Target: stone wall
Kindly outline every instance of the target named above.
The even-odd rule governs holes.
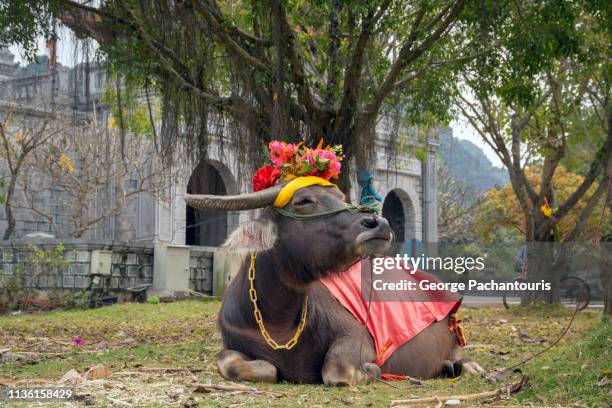
[[[54,289],[71,290],[95,290],[106,293],[115,294],[142,285],[153,285],[154,244],[126,242],[40,239],[42,240],[28,240],[0,241],[0,286],[17,276],[20,286],[45,290]],[[190,289],[206,294],[212,294],[212,269],[214,248],[200,247],[191,247],[190,252]],[[112,251],[110,275],[91,274],[92,255],[94,251]],[[35,261],[34,250],[45,249],[52,251],[60,244],[64,246],[63,257],[64,261],[60,260],[61,266],[51,266]]]
[[[202,247],[192,246],[190,249],[190,276],[189,287],[194,291],[207,294],[212,294],[213,290],[213,276],[212,272],[213,268],[213,258],[214,248],[208,247]]]

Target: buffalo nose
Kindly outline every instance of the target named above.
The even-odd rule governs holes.
[[[367,229],[373,229],[377,228],[379,224],[376,216],[374,214],[373,216],[369,216],[365,218],[363,218],[360,222],[361,226],[362,226]]]

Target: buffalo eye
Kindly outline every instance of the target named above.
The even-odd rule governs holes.
[[[314,202],[314,201],[309,198],[302,198],[297,202],[293,204],[297,206],[302,206],[315,203]]]

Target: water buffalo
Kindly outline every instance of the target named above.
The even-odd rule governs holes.
[[[231,211],[265,208],[258,219],[242,225],[230,235],[225,245],[229,251],[244,251],[245,257],[240,271],[231,282],[224,296],[218,320],[225,350],[217,356],[217,364],[222,376],[228,379],[269,382],[280,380],[303,383],[324,383],[328,385],[350,385],[367,383],[381,376],[381,372],[427,378],[443,375],[457,375],[462,365],[456,353],[455,334],[449,332],[448,320],[434,323],[400,348],[380,367],[371,363],[375,358],[375,348],[366,330],[332,295],[318,280],[334,271],[341,271],[357,259],[384,251],[393,239],[388,220],[374,214],[346,211],[334,212],[346,206],[343,194],[335,187],[310,186],[298,190],[284,210],[299,215],[330,213],[324,218],[298,219],[281,214],[271,206],[282,186],[277,185],[258,192],[234,196],[186,195],[185,200],[191,207]],[[259,308],[270,336],[281,344],[292,338],[302,319],[306,296],[307,317],[299,341],[292,349],[273,349],[263,338],[255,318],[249,294],[249,271],[251,251],[257,251],[255,286]]]

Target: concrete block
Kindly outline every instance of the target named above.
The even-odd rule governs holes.
[[[64,288],[74,288],[75,284],[75,277],[73,276],[64,275],[63,278],[63,283],[62,283]]]
[[[72,274],[77,275],[85,275],[89,274],[89,270],[90,268],[89,263],[74,263],[70,265],[70,267]]]
[[[127,276],[135,278],[140,277],[141,273],[141,270],[143,267],[139,265],[129,265],[127,268]]]
[[[38,223],[34,221],[24,221],[24,225],[23,228],[28,231],[37,231],[38,225]]]
[[[225,251],[215,251],[213,258],[213,266],[212,270],[213,282],[212,294],[215,296],[222,296],[227,286],[234,276],[238,274],[244,256],[232,254]]]
[[[124,277],[119,279],[119,287],[122,289],[126,289],[137,285],[136,280],[135,278],[130,278]]]
[[[138,263],[138,258],[136,254],[132,253],[128,253],[126,261],[127,266],[128,265],[137,265]]]
[[[142,263],[145,265],[153,265],[153,255],[151,254],[143,254],[142,257]]]
[[[118,264],[123,263],[123,256],[126,254],[122,252],[117,252],[113,251],[111,259],[111,262],[114,264]]]
[[[74,279],[74,287],[82,289],[86,288],[90,285],[91,279],[89,276],[75,276]]]
[[[76,261],[79,262],[86,262],[90,261],[90,251],[84,250],[78,250],[76,256]]]
[[[114,264],[113,263],[111,271],[111,275],[116,276],[121,276],[125,274],[126,267],[124,266],[126,265]]]
[[[109,282],[110,288],[114,289],[118,289],[120,286],[119,278],[117,277],[111,277],[110,280],[110,284]]]
[[[64,257],[67,261],[71,262],[76,261],[77,251],[73,250],[66,250],[64,253]]]
[[[61,287],[61,284],[57,282],[62,278],[57,275],[46,275],[47,281],[47,287],[52,288],[57,288]]]
[[[145,266],[144,269],[144,277],[148,278],[152,278],[153,276],[153,267],[151,266]]]

